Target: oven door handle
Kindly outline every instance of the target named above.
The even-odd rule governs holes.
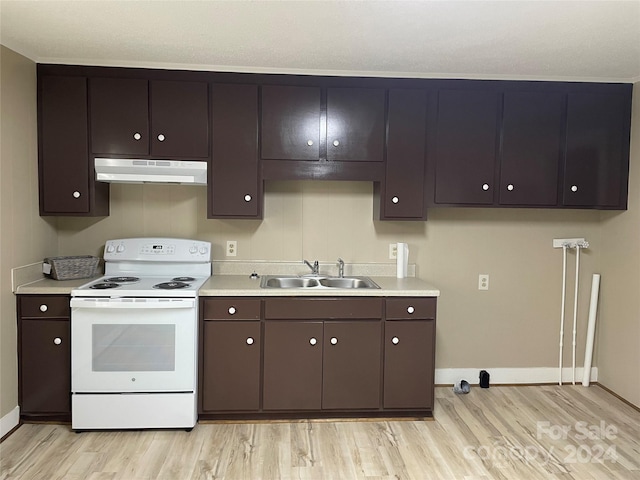
[[[128,299],[100,299],[100,300],[81,298],[72,298],[70,302],[71,308],[109,309],[190,309],[195,308],[195,299],[173,299],[169,300],[151,299],[138,299],[134,300]]]

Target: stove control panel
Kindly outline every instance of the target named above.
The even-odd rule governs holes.
[[[108,240],[105,245],[104,256],[105,261],[119,261],[194,262],[209,262],[211,258],[211,243],[202,241],[185,239],[163,238],[130,238],[123,239]]]

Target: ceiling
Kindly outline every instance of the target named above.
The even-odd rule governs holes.
[[[0,0],[0,43],[39,63],[55,63],[250,72],[419,77],[572,80],[640,82],[640,0],[618,1],[343,1],[114,1]]]

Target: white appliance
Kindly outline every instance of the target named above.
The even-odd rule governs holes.
[[[93,429],[191,428],[197,423],[197,345],[198,291],[211,274],[211,246],[209,242],[167,238],[128,238],[108,241],[105,246],[105,275],[71,291],[72,428],[76,430]]]
[[[187,185],[207,185],[207,161],[189,161],[133,159],[95,158],[94,165],[97,181],[112,183],[132,183],[136,184],[151,183],[171,183]]]

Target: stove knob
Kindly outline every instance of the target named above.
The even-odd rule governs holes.
[[[113,253],[115,250],[115,246],[112,244],[108,244],[106,249],[107,253]]]
[[[207,253],[208,249],[206,246],[202,246],[201,248],[200,246],[199,252],[204,255],[205,254]]]
[[[198,247],[195,245],[194,245],[190,247],[189,252],[192,254],[196,254],[198,251]]]
[[[125,250],[125,246],[123,244],[119,244],[116,250],[116,251],[120,253],[124,251]]]

